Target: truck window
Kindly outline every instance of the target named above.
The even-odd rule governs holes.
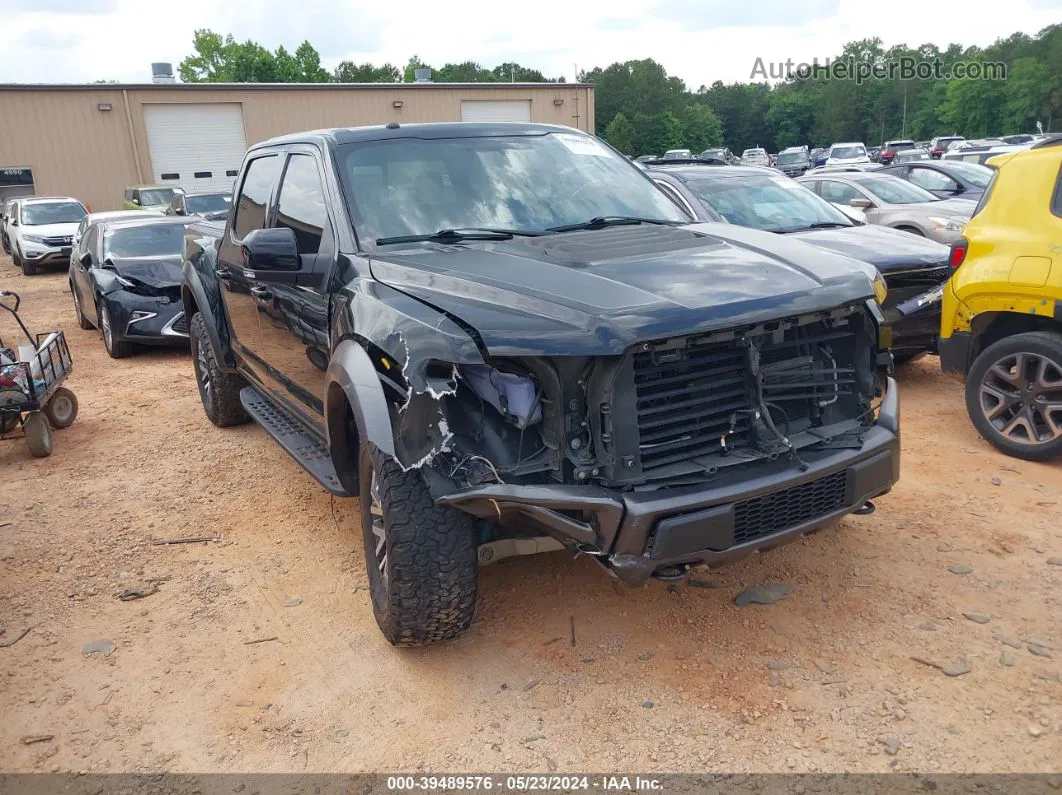
[[[253,230],[265,228],[266,212],[273,187],[279,175],[280,158],[274,154],[250,160],[237,203],[233,226],[233,233],[237,239],[242,239]]]
[[[328,225],[324,194],[316,163],[310,155],[294,154],[289,159],[281,185],[275,227],[285,227],[293,230],[296,238],[299,255],[316,254],[320,249],[323,231]]]

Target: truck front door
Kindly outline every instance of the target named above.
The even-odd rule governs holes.
[[[263,362],[258,354],[261,342],[261,331],[259,319],[261,304],[255,293],[264,292],[253,271],[246,269],[241,241],[252,231],[266,228],[273,195],[279,179],[282,162],[282,154],[273,152],[253,159],[248,162],[239,191],[233,202],[234,214],[222,237],[217,258],[217,270],[222,297],[226,309],[234,348],[239,354],[244,364],[260,382],[268,381]]]

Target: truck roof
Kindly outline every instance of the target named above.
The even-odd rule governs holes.
[[[407,138],[441,139],[450,138],[470,138],[500,136],[520,136],[543,135],[551,133],[564,133],[586,135],[583,131],[566,126],[520,122],[449,122],[443,123],[392,124],[347,128],[328,128],[297,133],[273,138],[254,145],[251,150],[277,145],[304,142],[337,144]]]

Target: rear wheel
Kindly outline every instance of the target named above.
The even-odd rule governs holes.
[[[131,343],[117,339],[117,332],[113,326],[113,318],[105,300],[101,297],[98,304],[98,315],[100,322],[100,328],[107,353],[113,358],[118,359],[127,357],[133,353],[134,347]]]
[[[23,431],[25,435],[26,441],[31,453],[35,457],[46,457],[52,454],[52,440],[51,429],[47,419],[41,411],[33,411],[28,414],[23,423]]]
[[[473,617],[478,579],[478,566],[472,517],[453,508],[436,506],[419,469],[404,471],[395,460],[369,444],[361,445],[359,469],[361,519],[370,594],[375,618],[386,639],[394,646],[422,646],[454,638],[469,628]]]
[[[75,394],[71,390],[64,387],[58,387],[42,410],[53,428],[60,429],[68,427],[75,421],[79,408],[78,401]]]
[[[16,411],[11,411],[7,412],[0,412],[0,434],[6,434],[18,427],[20,419],[20,414]]]
[[[1036,461],[1052,459],[1062,455],[1062,335],[1050,332],[1029,332],[1008,337],[989,346],[974,360],[966,379],[966,402],[970,418],[982,436],[998,449],[1011,456]]]
[[[219,366],[212,349],[203,314],[198,312],[192,317],[189,327],[189,334],[193,365],[204,411],[212,423],[218,427],[225,427],[247,422],[250,418],[240,401],[239,392],[247,384],[239,374],[224,372]]]

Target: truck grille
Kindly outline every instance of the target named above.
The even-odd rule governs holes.
[[[712,335],[693,336],[661,343],[647,351],[639,350],[633,356],[640,458],[643,473],[680,462],[749,447],[754,412],[758,407],[756,384],[761,382],[763,395],[774,424],[788,435],[807,426],[816,411],[851,392],[856,377],[853,364],[856,330],[850,316],[830,326],[821,321],[747,337],[760,349],[760,365],[758,377],[749,370],[745,344],[739,339],[715,341]]]
[[[742,544],[799,525],[842,509],[846,505],[847,469],[831,475],[777,492],[737,503],[735,507],[734,544]]]

